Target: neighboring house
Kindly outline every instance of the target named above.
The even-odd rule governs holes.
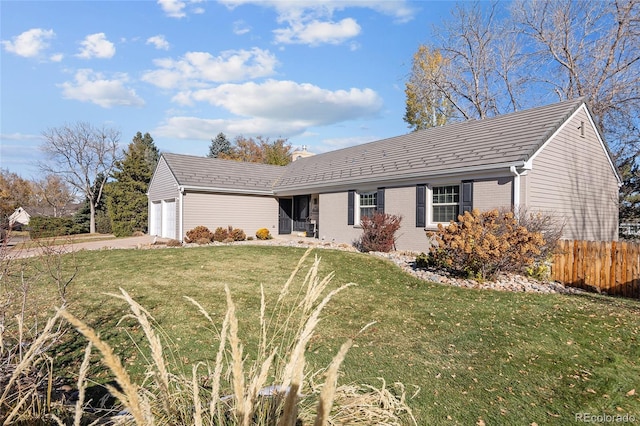
[[[61,207],[57,208],[49,206],[32,206],[18,207],[9,217],[9,223],[12,229],[21,229],[29,224],[31,217],[38,217],[42,216],[47,217],[66,217],[71,216],[77,212],[82,207],[83,203],[69,203]]]
[[[578,99],[481,120],[456,123],[300,159],[282,167],[173,154],[162,154],[149,188],[150,234],[181,240],[187,231],[201,224],[210,228],[231,226],[241,228],[250,236],[259,228],[266,227],[275,235],[307,230],[310,223],[317,228],[317,237],[330,241],[351,243],[361,235],[360,218],[378,211],[403,216],[402,227],[398,233],[397,248],[401,250],[424,250],[428,245],[425,231],[456,219],[458,214],[476,208],[482,211],[498,207],[516,207],[550,214],[565,223],[563,238],[584,240],[616,240],[618,231],[618,189],[621,182],[605,144],[583,99]]]
[[[28,225],[30,220],[31,216],[23,207],[18,207],[9,217],[9,224],[10,228],[17,230],[23,227]]]

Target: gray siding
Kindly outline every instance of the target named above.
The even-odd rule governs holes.
[[[213,232],[218,227],[225,227],[230,226],[244,230],[247,236],[255,236],[255,232],[261,228],[268,228],[273,236],[277,235],[278,215],[278,201],[272,197],[262,196],[208,193],[188,192],[183,196],[184,210],[184,219],[183,234],[199,225],[206,226]]]
[[[179,193],[177,181],[169,168],[164,158],[161,158],[158,164],[151,181],[148,192],[148,197],[151,202],[169,199],[178,199]]]
[[[488,180],[474,181],[473,186],[473,208],[482,211],[487,211],[496,208],[510,208],[513,204],[513,178],[511,177],[498,178],[500,179]]]
[[[401,228],[397,234],[396,248],[399,250],[424,251],[428,250],[429,245],[424,229],[415,227],[415,216],[416,190],[414,185],[409,187],[391,188],[385,188],[385,213],[393,214],[402,216]],[[362,232],[358,226],[347,225],[347,191],[338,193],[320,194],[320,209],[319,238],[328,241],[351,244],[359,238]]]
[[[361,230],[352,226],[347,225],[347,192],[319,194],[319,239],[327,241],[334,241],[338,243],[346,243],[351,244],[360,236]]]
[[[385,213],[393,214],[402,216],[401,228],[397,233],[396,249],[401,250],[420,251],[427,252],[429,248],[429,244],[424,229],[416,227],[416,186],[409,186],[411,187],[393,188],[385,189]]]
[[[527,208],[535,210],[540,210],[565,219],[564,238],[570,239],[603,241],[617,239],[618,215],[618,192],[617,181],[605,152],[598,139],[595,131],[592,127],[585,112],[581,109],[578,113],[543,149],[533,162],[533,168],[526,177]],[[579,128],[584,121],[585,134],[582,138]]]

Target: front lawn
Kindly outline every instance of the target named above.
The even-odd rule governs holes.
[[[358,284],[337,294],[327,306],[307,351],[313,370],[327,366],[343,342],[373,320],[375,324],[357,336],[342,365],[339,383],[382,384],[404,383],[417,424],[572,424],[579,415],[630,415],[640,422],[640,306],[638,301],[590,295],[573,296],[514,293],[463,289],[419,281],[385,260],[364,254],[319,249],[313,252],[321,257],[320,276],[336,271],[328,291],[350,282]],[[67,292],[69,311],[94,327],[111,344],[140,382],[146,346],[136,347],[142,341],[140,328],[131,320],[118,321],[130,311],[124,302],[107,295],[123,288],[153,316],[168,342],[170,361],[189,373],[193,364],[201,362],[213,364],[218,346],[217,327],[213,327],[184,296],[192,297],[202,305],[218,325],[222,323],[226,310],[224,286],[228,284],[237,307],[244,348],[249,357],[255,356],[259,334],[260,284],[264,287],[269,308],[305,250],[286,247],[233,245],[183,249],[89,251],[62,256],[66,276],[75,264],[79,269]],[[48,315],[59,301],[50,275],[39,266],[40,274],[31,270],[28,313]],[[69,375],[77,374],[85,341],[76,336],[63,347],[55,348],[57,368]],[[94,366],[91,379],[106,382],[111,375]],[[301,280],[312,260],[313,253],[302,270]],[[39,260],[27,260],[33,267]]]

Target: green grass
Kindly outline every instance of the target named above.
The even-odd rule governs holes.
[[[322,257],[321,276],[335,270],[332,289],[350,281],[358,284],[335,296],[325,310],[309,349],[311,363],[319,368],[327,365],[344,340],[373,320],[376,324],[357,337],[342,367],[341,383],[378,384],[381,377],[388,383],[403,382],[410,394],[420,389],[410,403],[419,424],[475,424],[481,419],[487,424],[574,424],[576,413],[633,415],[640,422],[640,302],[592,295],[570,296],[515,293],[463,289],[424,282],[407,275],[390,263],[369,255],[317,249],[315,253]],[[173,361],[189,370],[194,362],[213,362],[217,348],[216,331],[183,296],[189,296],[200,302],[220,325],[226,311],[224,284],[229,285],[238,309],[243,342],[250,357],[256,348],[261,284],[265,286],[269,306],[302,255],[304,250],[284,247],[220,246],[184,249],[85,251],[64,257],[67,269],[73,260],[79,271],[70,287],[70,311],[97,329],[114,347],[133,371],[140,376],[143,357],[133,343],[143,342],[139,328],[130,320],[118,321],[129,311],[124,302],[105,295],[123,288],[152,314],[171,343]],[[57,364],[76,372],[84,342],[81,338],[70,339],[57,355]],[[33,287],[34,304],[29,308],[43,315],[52,312],[45,307],[56,303],[52,288],[42,285]],[[94,379],[107,380],[106,372],[93,371]]]

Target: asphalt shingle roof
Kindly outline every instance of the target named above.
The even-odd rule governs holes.
[[[270,192],[274,181],[284,172],[285,167],[211,158],[167,153],[162,154],[175,177],[179,185],[191,187],[210,188],[245,191]]]
[[[323,186],[341,185],[371,180],[381,181],[401,178],[408,175],[429,177],[445,173],[454,169],[480,167],[525,161],[535,153],[548,139],[583,103],[583,99],[573,100],[481,120],[473,120],[432,128],[301,159],[291,163],[276,185],[278,190]]]
[[[284,167],[174,154],[163,154],[180,185],[246,191],[272,191],[277,192],[336,187],[370,181],[382,182],[409,177],[427,177],[441,175],[453,170],[497,167],[528,160],[571,115],[585,102],[583,98],[571,100],[481,120],[473,120],[441,126],[300,159]]]

